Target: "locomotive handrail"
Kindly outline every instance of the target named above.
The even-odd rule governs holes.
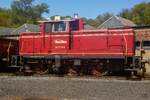
[[[128,51],[128,47],[127,40],[124,34],[122,34],[123,36],[123,38],[125,42],[125,52],[127,55]]]
[[[102,29],[90,30],[86,30],[74,31],[72,32],[99,32],[110,31],[114,32],[115,31],[119,32],[122,31],[132,31],[134,29],[128,28],[129,29],[125,29],[121,28],[123,29]]]

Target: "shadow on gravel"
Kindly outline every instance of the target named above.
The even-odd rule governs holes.
[[[18,96],[14,97],[10,97],[8,96],[6,97],[0,97],[0,100],[60,100],[62,99],[55,98],[41,97],[18,97],[20,96],[16,97]],[[67,98],[66,100],[68,100]],[[64,100],[65,100],[65,99],[64,98]]]

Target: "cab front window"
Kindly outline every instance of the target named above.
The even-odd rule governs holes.
[[[53,32],[57,32],[66,31],[66,29],[67,27],[65,22],[57,22],[53,23]]]

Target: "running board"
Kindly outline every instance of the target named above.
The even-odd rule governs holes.
[[[140,69],[138,68],[135,68],[131,69],[125,69],[125,71],[138,71]]]
[[[13,65],[15,66],[11,65],[13,66],[9,66],[7,67],[16,68],[20,68],[24,66],[17,66]]]

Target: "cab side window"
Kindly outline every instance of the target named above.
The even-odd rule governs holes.
[[[79,29],[79,21],[77,20],[73,21],[70,22],[70,27],[72,31],[78,31]]]
[[[45,23],[45,32],[48,33],[52,32],[52,23],[47,23],[49,22]]]

